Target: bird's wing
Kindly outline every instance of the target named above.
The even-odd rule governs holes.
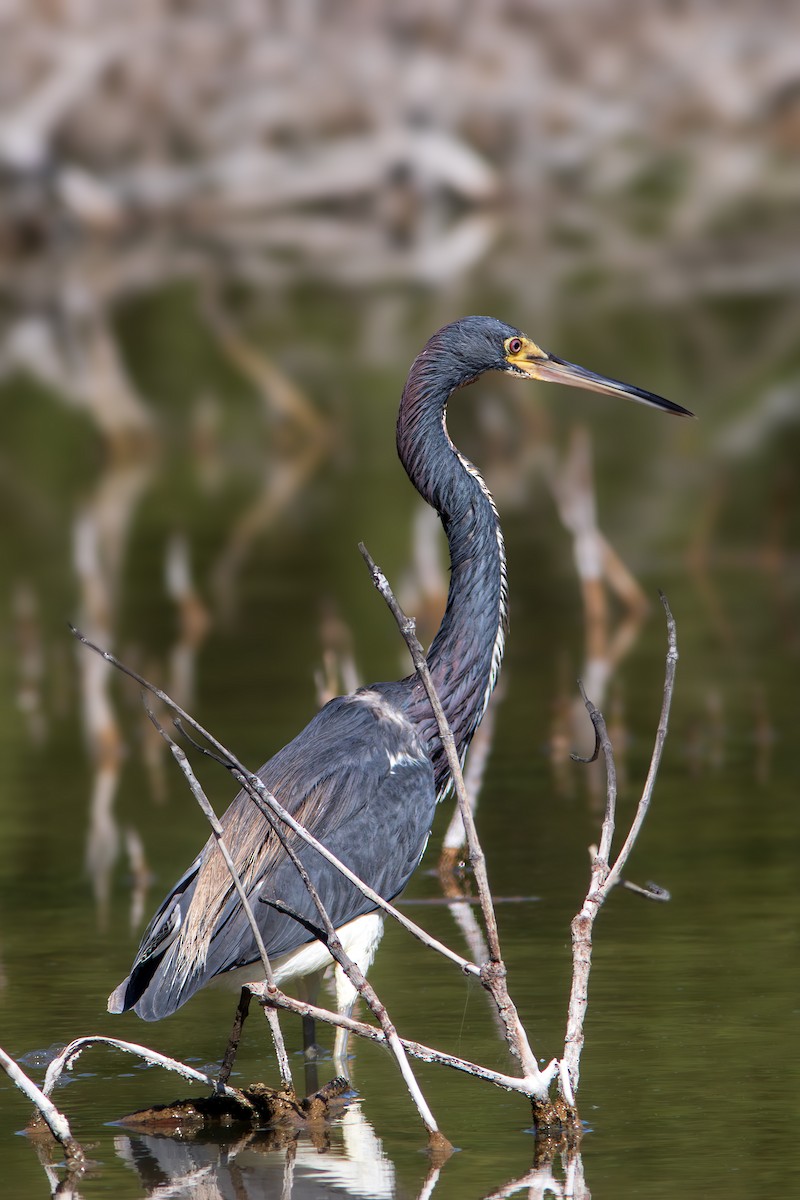
[[[412,726],[377,690],[370,689],[329,702],[303,732],[258,771],[266,786],[308,831],[383,897],[390,899],[403,889],[423,853],[436,808],[432,765]],[[161,906],[147,930],[129,978],[113,994],[108,1004],[112,1012],[133,1007],[145,1019],[158,1019],[175,1010],[212,977],[258,959],[254,937],[213,837]],[[300,875],[267,821],[245,794],[240,792],[222,819],[226,842],[244,884],[269,956],[277,958],[313,938],[307,927],[276,907],[276,902],[318,927],[321,919]],[[375,906],[297,835],[285,830],[290,844],[301,860],[337,928]]]

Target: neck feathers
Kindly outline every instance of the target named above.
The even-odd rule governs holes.
[[[454,390],[470,380],[459,376],[456,365],[435,361],[427,346],[411,368],[401,404],[397,434],[398,452],[409,477],[424,499],[439,513],[448,540],[451,563],[451,579],[445,615],[426,657],[462,759],[484,712],[501,667],[507,624],[507,590],[504,546],[497,513],[488,488],[476,468],[453,445],[445,425],[447,400]],[[414,717],[431,747],[438,791],[444,791],[450,779],[428,700],[414,688]]]

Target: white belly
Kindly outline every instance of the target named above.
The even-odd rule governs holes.
[[[356,918],[337,930],[346,953],[360,968],[365,975],[369,971],[383,933],[383,915],[379,912],[372,912]],[[282,988],[289,980],[316,974],[333,963],[332,956],[321,942],[315,940],[271,961],[276,984]],[[262,981],[264,972],[259,962],[246,967],[234,969],[217,977],[215,983],[238,990],[247,982]],[[340,1011],[351,1011],[356,992],[338,965],[335,974],[337,1005]]]

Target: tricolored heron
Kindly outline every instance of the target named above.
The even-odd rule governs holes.
[[[549,354],[518,330],[493,318],[470,316],[443,327],[431,338],[412,365],[401,400],[397,429],[398,455],[413,485],[440,516],[450,547],[451,575],[446,611],[426,657],[462,760],[485,710],[501,666],[507,626],[506,565],[502,533],[493,500],[479,472],[455,447],[445,426],[446,405],[455,391],[489,371],[501,371],[523,379],[556,382],[630,398],[675,414],[690,415],[686,409],[649,392],[590,372]],[[304,730],[258,771],[264,783],[310,832],[387,901],[400,894],[421,859],[430,832],[437,803],[448,789],[450,775],[430,703],[416,674],[397,681],[374,684],[328,702]],[[108,999],[111,1013],[133,1010],[147,1021],[169,1016],[211,979],[258,963],[258,949],[215,841],[212,837],[166,898],[146,930],[131,971]],[[295,866],[248,797],[241,791],[222,818],[226,841],[239,869],[278,983],[318,971],[332,960],[323,946],[286,908],[315,926],[319,916]],[[363,895],[314,850],[295,838],[293,843],[351,957],[366,971],[371,963],[382,931],[382,916]],[[356,993],[340,971],[336,973],[339,1010],[351,1012]]]

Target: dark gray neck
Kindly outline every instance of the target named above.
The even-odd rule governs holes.
[[[507,595],[504,547],[497,514],[485,483],[476,470],[454,447],[445,428],[445,406],[450,393],[459,381],[440,393],[427,386],[424,359],[418,359],[412,368],[402,400],[397,431],[398,453],[410,478],[424,499],[438,511],[448,540],[451,560],[451,578],[445,615],[426,657],[452,731],[461,760],[486,707],[501,665],[507,624]],[[442,791],[450,780],[433,715],[419,683],[413,686],[409,713],[428,742],[435,767],[437,791]]]

